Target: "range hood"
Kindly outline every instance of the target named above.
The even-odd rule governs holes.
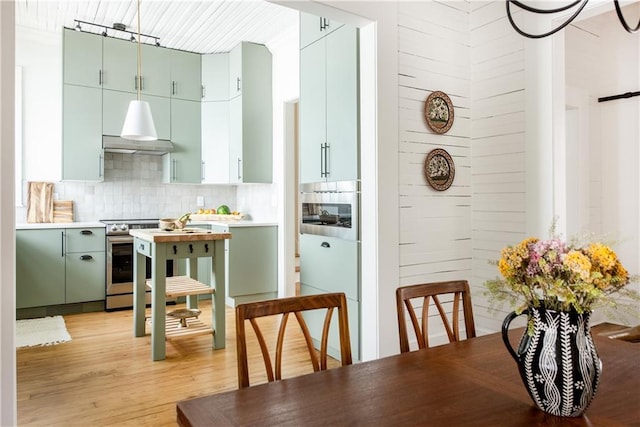
[[[173,143],[169,140],[143,141],[126,140],[120,137],[114,136],[103,135],[103,148],[105,152],[109,152],[131,154],[162,155],[173,151]]]

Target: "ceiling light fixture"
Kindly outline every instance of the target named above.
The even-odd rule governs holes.
[[[135,43],[136,41],[136,39],[134,35],[133,34],[132,32],[130,39],[131,42]],[[137,38],[140,39],[140,37]]]
[[[154,141],[158,139],[149,103],[141,100],[142,65],[141,60],[140,13],[140,0],[137,3],[138,42],[137,49],[137,99],[130,102],[129,106],[120,137],[127,139],[142,141]]]
[[[552,9],[541,9],[530,6],[516,0],[506,0],[506,6],[507,16],[513,28],[520,34],[528,38],[539,39],[554,34],[567,26],[577,17],[587,4],[588,0],[574,0],[568,5]],[[545,33],[535,34],[528,33],[517,26],[512,17],[510,6],[511,3],[516,6],[528,12],[536,14],[553,14],[566,11],[578,6],[575,12],[561,24],[555,28]],[[630,33],[636,33],[640,28],[640,17],[637,25],[633,28],[628,24],[623,14],[618,0],[613,0],[617,14],[621,24],[626,31]]]
[[[75,28],[76,31],[80,31],[82,30],[81,26],[79,22],[77,22]]]

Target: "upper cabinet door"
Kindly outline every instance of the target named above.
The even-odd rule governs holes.
[[[108,37],[103,37],[103,62],[104,66],[103,73],[103,88],[106,89],[130,92],[136,93],[137,89],[136,83],[137,65],[137,44],[125,40]]]
[[[343,26],[340,22],[323,17],[319,17],[315,15],[304,13],[300,13],[300,47],[301,49],[316,41]]]
[[[300,51],[300,103],[299,107],[300,115],[300,183],[306,183],[324,181],[326,131],[326,67],[325,63],[326,49],[326,40],[322,40],[305,48]]]
[[[176,50],[171,50],[171,98],[197,101],[201,101],[202,97],[201,68],[201,55],[194,53]]]
[[[326,95],[327,133],[326,140],[328,145],[326,155],[329,160],[325,170],[327,179],[331,181],[354,180],[358,178],[358,149],[359,145],[358,132],[359,115],[358,110],[358,37],[356,28],[344,26],[326,37],[327,48],[326,65]]]
[[[99,88],[102,83],[102,36],[65,29],[63,35],[64,39],[63,44],[63,55],[64,83]]]
[[[229,53],[222,53],[218,54],[210,54],[202,56],[202,71],[203,101],[227,101],[229,98]]]
[[[142,76],[141,87],[142,93],[156,96],[171,97],[171,51],[165,48],[143,44],[141,48],[142,67],[141,72]]]
[[[243,43],[239,43],[236,47],[233,48],[229,54],[229,93],[229,99],[232,99],[242,94],[242,89],[243,55],[243,51],[242,47]]]

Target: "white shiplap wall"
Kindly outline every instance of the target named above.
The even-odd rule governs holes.
[[[443,2],[429,1],[425,2],[400,2],[398,7],[399,148],[399,195],[400,217],[399,244],[400,286],[428,282],[471,278],[472,261],[471,194],[471,134],[470,106],[471,102],[470,73],[469,17],[470,1]],[[451,188],[443,192],[433,190],[426,182],[423,172],[423,166],[427,153],[436,148],[443,148],[451,154],[455,164],[455,179]],[[452,128],[445,135],[434,134],[428,127],[424,118],[424,103],[430,93],[439,90],[448,94],[454,106],[455,116]],[[434,343],[440,341],[442,330],[433,329]]]
[[[498,276],[497,268],[488,262],[498,259],[501,248],[525,238],[526,220],[525,191],[525,62],[524,39],[511,28],[505,13],[504,2],[472,2],[470,37],[471,43],[471,112],[471,150],[473,169],[471,176],[473,206],[472,210],[473,268],[472,292],[474,305],[474,315],[478,332],[498,330],[505,313],[488,313],[483,285],[484,281]]]

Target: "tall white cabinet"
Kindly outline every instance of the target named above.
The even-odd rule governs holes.
[[[353,181],[359,179],[359,151],[358,34],[357,29],[322,17],[301,13],[300,22],[300,178],[300,183],[315,183],[329,181]],[[344,292],[347,298],[352,354],[354,360],[360,360],[360,242],[311,234],[301,234],[300,239],[300,294],[306,295],[330,292]],[[317,343],[322,332],[323,318],[311,314],[304,314],[312,336]],[[329,351],[333,357],[339,357],[339,338],[336,325],[332,325],[329,335]]]
[[[313,35],[319,32],[306,29],[305,22],[317,29],[320,18],[301,14],[301,46],[307,43],[300,51],[300,183],[331,181],[356,180],[359,176],[358,77],[358,36],[357,29],[332,21],[332,32],[327,29],[314,40]]]

